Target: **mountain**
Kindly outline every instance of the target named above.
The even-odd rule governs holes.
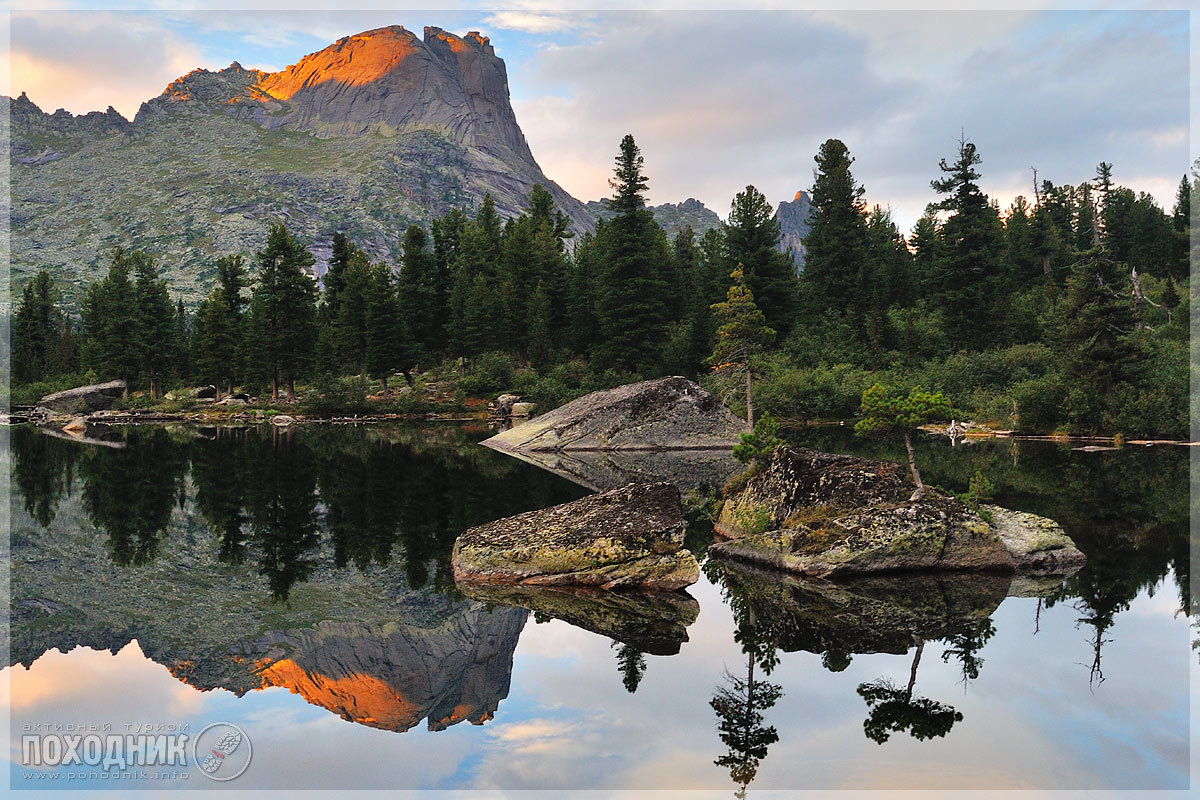
[[[665,230],[669,237],[673,237],[687,225],[691,226],[697,237],[702,236],[707,230],[718,227],[722,224],[720,217],[698,200],[690,198],[678,204],[666,203],[656,206],[648,206],[658,224]],[[614,214],[608,208],[604,200],[594,200],[586,203],[585,209],[596,219],[610,219]]]
[[[811,199],[805,191],[796,191],[793,201],[781,201],[774,216],[780,225],[781,235],[779,250],[792,254],[797,271],[803,271],[805,260],[805,252],[802,240],[808,234],[810,227],[808,219],[811,212]]]
[[[143,248],[157,256],[176,292],[195,302],[209,289],[217,256],[232,253],[252,254],[265,243],[268,221],[284,221],[315,254],[319,275],[328,261],[332,233],[341,229],[374,258],[397,264],[404,229],[458,207],[474,208],[490,191],[502,216],[518,215],[535,183],[547,187],[578,233],[592,229],[594,221],[584,206],[547,178],[534,159],[511,107],[505,66],[486,37],[473,32],[462,37],[428,26],[422,38],[397,25],[345,37],[276,74],[246,69],[236,62],[221,71],[196,70],[170,83],[161,95],[144,103],[131,122],[112,109],[76,116],[61,110],[47,115],[23,93],[9,105],[12,203],[12,285],[19,286],[38,269],[49,269],[72,300],[103,272],[111,247]]]

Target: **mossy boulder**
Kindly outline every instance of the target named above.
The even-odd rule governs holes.
[[[542,585],[578,585],[612,589],[677,590],[696,582],[700,576],[696,558],[684,548],[685,519],[682,514],[678,489],[669,483],[633,484],[542,510],[533,511],[473,528],[458,536],[453,549],[452,566],[456,581]]]
[[[993,528],[1013,557],[1016,568],[1024,573],[1059,575],[1076,571],[1086,563],[1086,558],[1057,522],[1030,513],[1010,510],[990,505],[983,508],[990,517]]]
[[[992,507],[984,509],[991,522],[957,499],[929,489],[922,500],[910,501],[903,466],[802,449],[778,448],[767,466],[726,499],[717,524],[718,533],[727,539],[710,547],[711,555],[812,576],[831,577],[901,571],[966,570],[1073,572],[1083,563],[1083,557],[1055,522],[1034,515]]]

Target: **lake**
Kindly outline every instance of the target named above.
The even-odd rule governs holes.
[[[796,580],[709,562],[699,583],[674,600],[460,594],[448,573],[449,551],[457,534],[473,525],[581,497],[590,491],[563,476],[478,446],[489,431],[478,423],[253,427],[113,426],[92,445],[52,438],[27,425],[4,429],[3,454],[11,476],[11,620],[7,702],[11,715],[10,774],[13,788],[294,788],[691,790],[725,797],[742,789],[908,789],[1183,790],[1189,787],[1190,672],[1194,667],[1189,570],[1188,451],[1160,446],[1085,453],[1059,443],[994,439],[952,447],[945,438],[921,437],[916,453],[925,483],[962,492],[977,471],[994,484],[996,503],[1055,518],[1088,556],[1088,566],[1064,581],[987,575],[903,576],[837,584]],[[24,765],[23,737],[98,735],[183,732],[198,741],[217,723],[235,726],[252,745],[252,758],[234,781],[217,782],[193,767],[145,768],[125,776],[101,766]],[[902,460],[903,443],[859,439],[837,427],[795,431],[793,441],[826,450]],[[689,529],[688,546],[702,557],[712,528],[698,518]]]

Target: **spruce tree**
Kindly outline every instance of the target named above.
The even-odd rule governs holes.
[[[670,318],[669,282],[664,274],[664,266],[670,264],[671,254],[664,234],[645,205],[646,179],[642,172],[644,160],[632,136],[625,135],[615,161],[614,178],[609,180],[615,195],[607,202],[616,215],[603,227],[601,245],[606,263],[597,285],[597,316],[602,338],[594,350],[602,364],[630,372],[651,373],[656,371],[660,360],[660,350]]]
[[[49,272],[42,270],[22,289],[22,297],[13,318],[11,333],[11,366],[13,383],[19,384],[43,380],[65,370],[65,364],[56,363],[58,344],[67,330],[66,319],[57,306],[57,291]]]
[[[245,309],[247,300],[242,291],[249,285],[243,259],[239,254],[220,258],[217,263],[218,284],[197,310],[195,321],[196,334],[195,367],[198,376],[232,393],[234,385],[241,380],[245,345]]]
[[[137,328],[139,341],[138,350],[141,362],[141,374],[147,382],[151,398],[157,397],[164,383],[171,378],[178,363],[180,345],[174,305],[170,301],[166,280],[161,278],[151,257],[141,252],[136,252],[131,256],[135,274],[135,300],[138,323]]]
[[[431,359],[443,346],[440,321],[438,317],[439,294],[437,265],[434,254],[427,249],[427,234],[420,225],[412,225],[406,230],[403,240],[403,258],[397,282],[397,289],[404,316],[413,344],[418,350],[417,358],[423,360]]]
[[[83,357],[84,365],[102,378],[118,378],[132,384],[141,370],[143,340],[141,336],[135,290],[131,277],[134,253],[129,253],[118,247],[112,251],[106,277],[87,288],[81,306],[81,325],[85,341]]]
[[[958,158],[951,165],[944,158],[938,163],[945,177],[930,183],[936,192],[947,196],[932,207],[950,213],[942,227],[943,248],[933,289],[935,303],[941,309],[947,334],[955,347],[982,350],[997,342],[999,332],[996,326],[1005,319],[1004,299],[1002,295],[1000,255],[1003,251],[1003,231],[997,210],[992,206],[977,184],[980,174],[974,169],[981,161],[974,144],[964,139],[959,144]]]
[[[726,252],[730,264],[742,266],[746,282],[769,325],[785,337],[795,323],[798,289],[796,270],[790,255],[779,250],[780,229],[772,209],[765,196],[752,185],[748,185],[743,192],[738,193],[732,202],[728,221],[724,227]]]
[[[865,209],[863,200],[864,188],[856,182],[850,170],[853,161],[845,144],[838,139],[829,139],[822,144],[815,158],[817,169],[811,194],[812,204],[809,234],[804,238],[805,266],[802,278],[806,299],[811,311],[820,314],[829,309],[854,316],[859,307],[858,284],[866,256],[867,243]]]
[[[390,269],[383,263],[371,265],[365,307],[366,339],[366,352],[365,361],[367,374],[381,380],[384,393],[388,390],[387,380],[392,373],[407,366],[404,362],[405,358],[406,332],[405,318]]]
[[[288,400],[295,401],[295,380],[310,361],[316,336],[316,283],[305,271],[316,261],[282,224],[272,224],[265,248],[257,253],[258,279],[251,294],[249,314],[249,335],[250,357],[260,378],[270,383],[273,400],[278,401],[281,383],[286,389]]]

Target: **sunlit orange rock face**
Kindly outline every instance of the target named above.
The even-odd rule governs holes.
[[[253,665],[262,687],[283,687],[347,720],[378,728],[405,732],[427,718],[429,730],[440,730],[464,720],[479,724],[491,719],[509,690],[513,653],[528,613],[517,608],[487,611],[478,605],[431,630],[399,625],[380,630],[356,623],[324,622],[309,630],[292,631],[272,645],[271,652]]]
[[[264,103],[264,112],[255,116],[263,125],[308,131],[320,137],[356,136],[372,133],[388,136],[414,129],[436,130],[463,144],[495,151],[499,145],[522,157],[532,158],[508,101],[507,76],[503,61],[496,57],[488,39],[473,31],[463,38],[435,27],[425,27],[423,39],[401,26],[389,26],[345,37],[278,73],[261,75],[249,92]]]

